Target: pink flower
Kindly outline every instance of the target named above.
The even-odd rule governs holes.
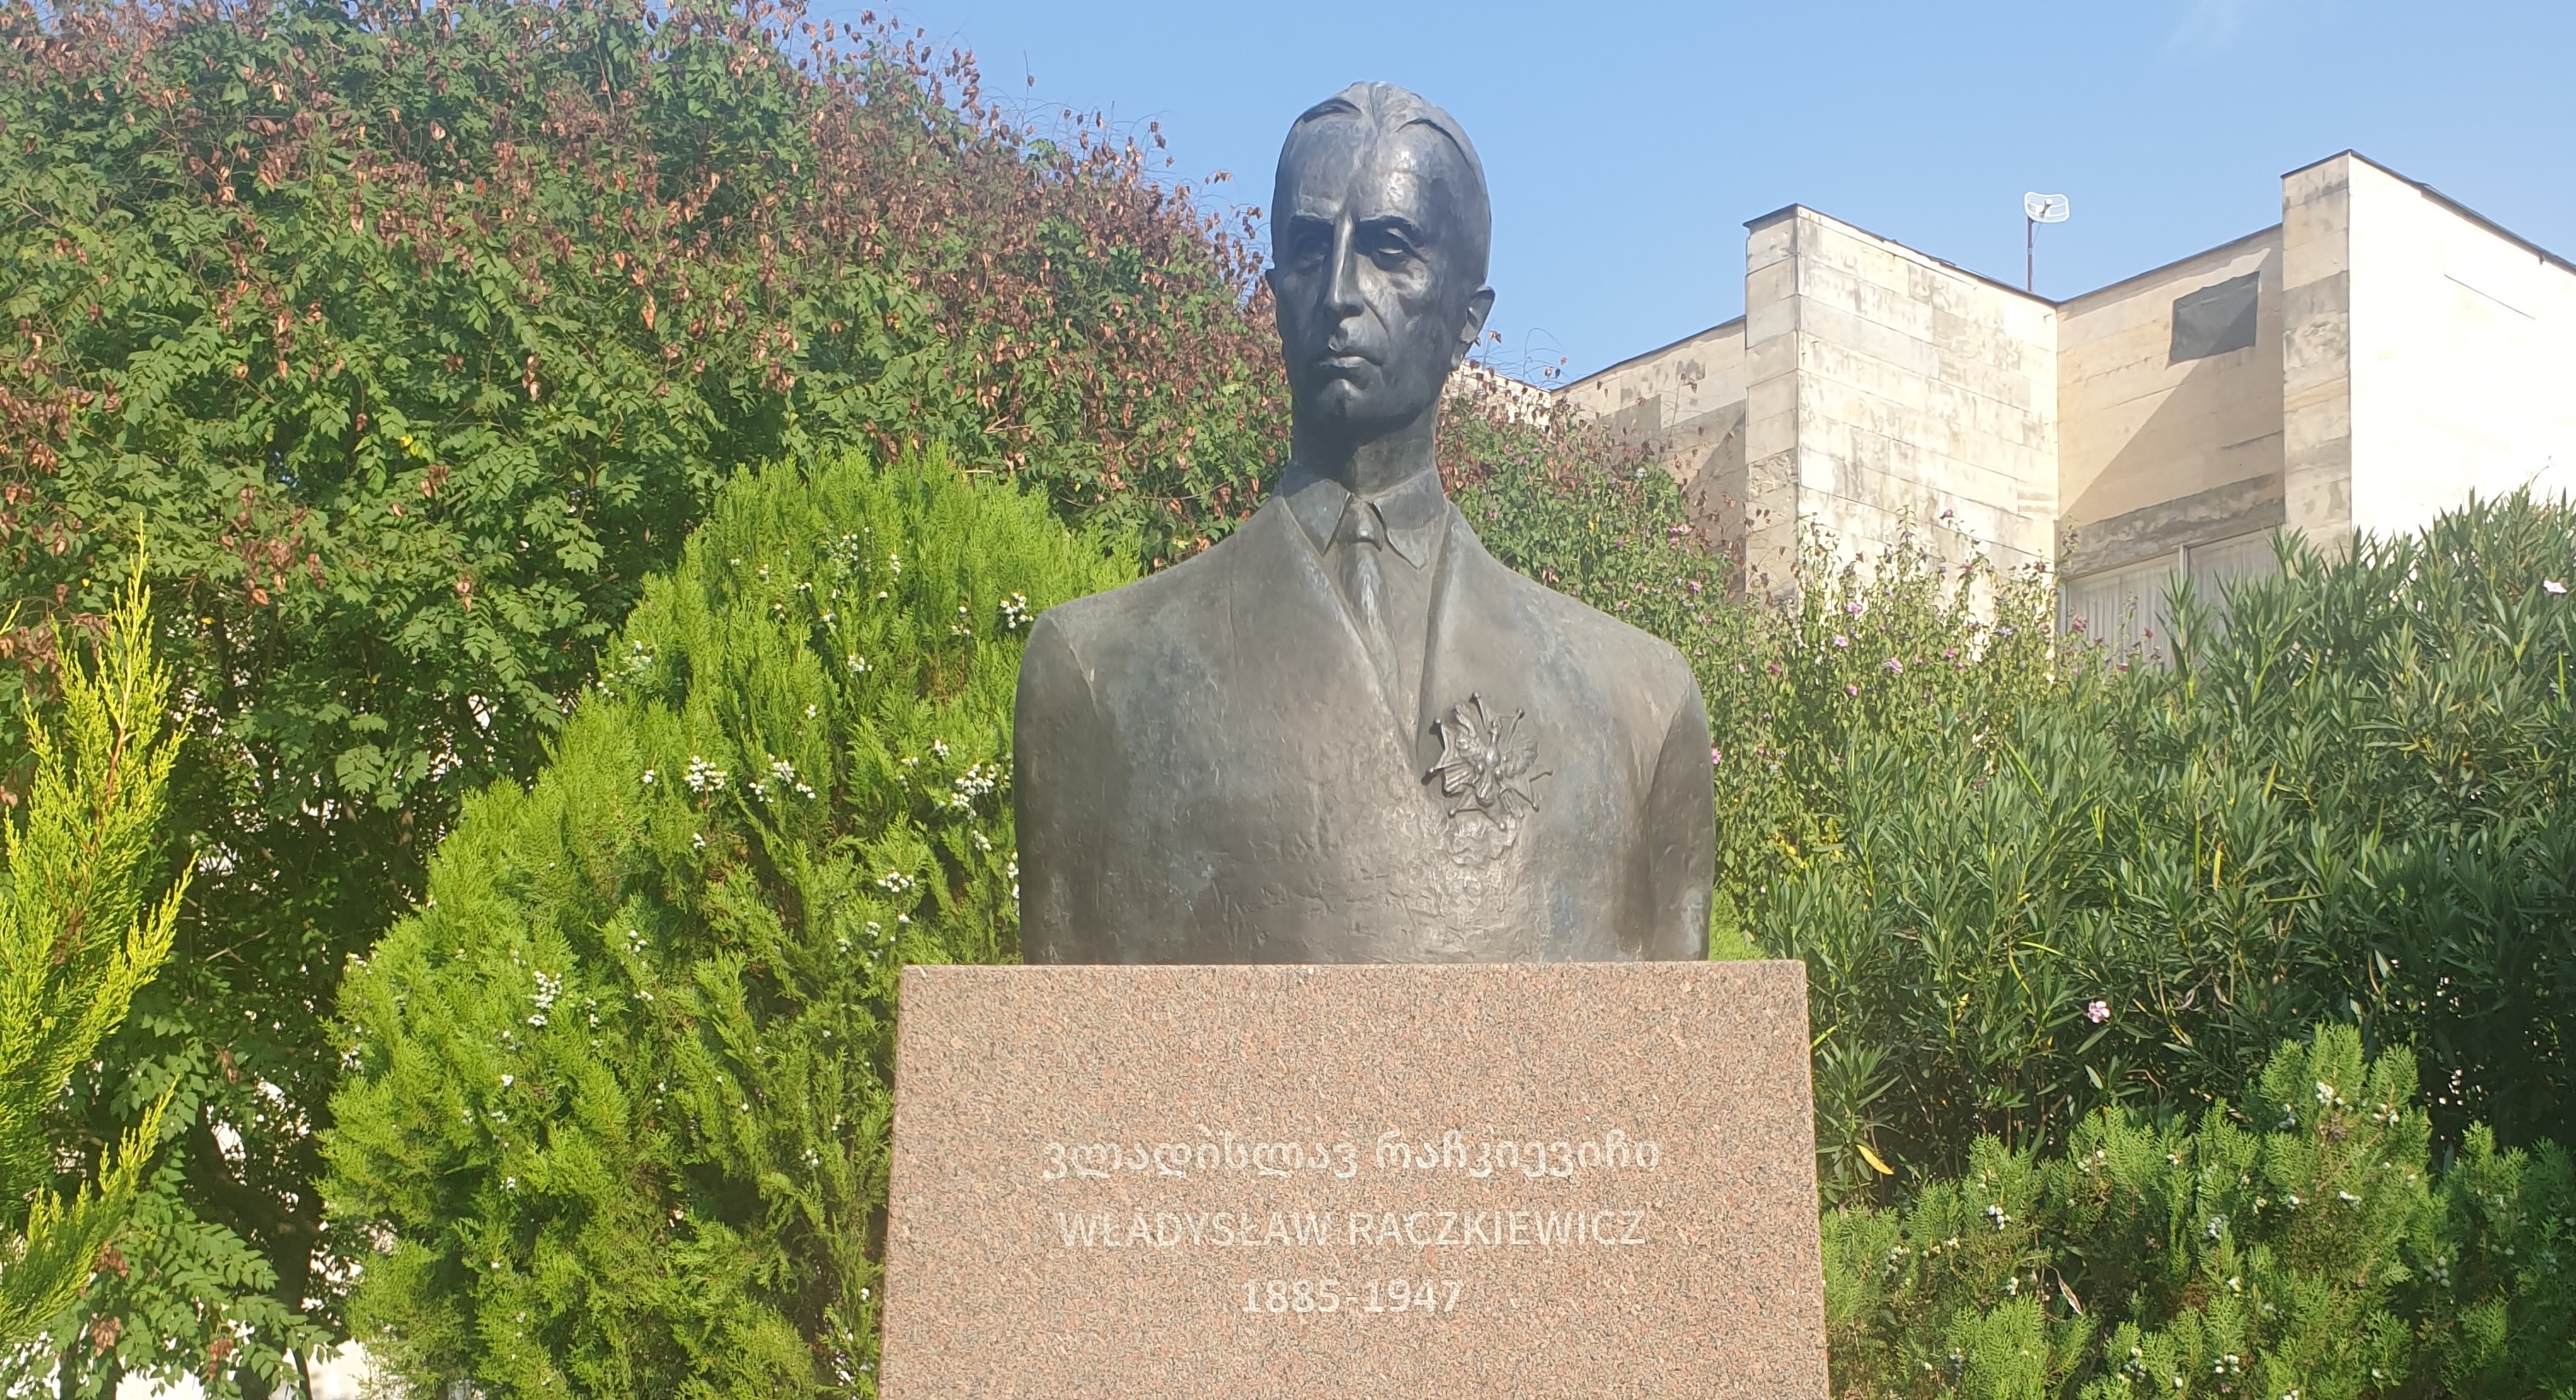
[[[1905,668],[1899,659],[1891,657],[1882,662],[1883,669],[1893,674],[1901,674]]]
[[[1849,639],[1846,635],[1838,633],[1832,636],[1832,644],[1837,648],[1847,648],[1849,644]]]
[[[1710,759],[1712,766],[1716,766],[1722,762],[1722,756],[1721,752],[1718,748],[1712,747],[1710,751]]]
[[[1858,692],[1856,684],[1848,684],[1844,687],[1847,697],[1856,697]]]
[[[2111,1009],[2107,1001],[2102,999],[2094,999],[2087,1004],[2085,1015],[2089,1022],[2097,1025],[2105,1022],[2111,1017]]]

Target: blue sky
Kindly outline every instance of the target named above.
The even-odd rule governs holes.
[[[2055,4],[1239,4],[1093,0],[914,0],[894,14],[976,54],[990,95],[1029,100],[1032,111],[1099,110],[1120,126],[1161,122],[1182,179],[1233,171],[1214,197],[1262,205],[1285,124],[1308,104],[1364,76],[1408,84],[1456,114],[1480,148],[1494,193],[1497,362],[1532,375],[1559,362],[1577,375],[1710,326],[1742,310],[1743,221],[1796,201],[1998,279],[2021,281],[2024,190],[2068,193],[2073,221],[2040,231],[2038,290],[2066,297],[2278,221],[2278,175],[2348,147],[2466,203],[2547,248],[2576,253],[2576,3],[2360,3],[2356,0],[2064,0]],[[821,0],[816,16],[854,17],[859,5]]]

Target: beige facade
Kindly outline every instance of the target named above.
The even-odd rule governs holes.
[[[2274,568],[2270,535],[2285,525],[2335,549],[2354,531],[2408,531],[2477,494],[2570,488],[2576,437],[2576,268],[2441,195],[2347,152],[2283,177],[2281,224],[2061,303],[2034,297],[1796,205],[1747,224],[1746,316],[1565,386],[1562,401],[1639,434],[1676,475],[1711,534],[1741,556],[1756,587],[1784,580],[1803,527],[1821,526],[1847,558],[1877,554],[1908,520],[1953,556],[1980,549],[1999,563],[2051,565],[2061,576],[2069,621],[2154,652],[2166,582],[2185,572],[2208,594],[2227,577]]]

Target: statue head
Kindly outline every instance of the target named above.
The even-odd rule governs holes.
[[[1358,83],[1302,114],[1291,127],[1280,156],[1271,211],[1273,265],[1265,275],[1275,298],[1285,365],[1300,429],[1355,446],[1428,421],[1444,382],[1476,342],[1495,295],[1485,284],[1492,218],[1481,163],[1455,118],[1406,89],[1383,83]]]

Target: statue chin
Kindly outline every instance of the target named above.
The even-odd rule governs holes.
[[[1411,422],[1436,400],[1432,398],[1399,395],[1383,382],[1364,386],[1338,374],[1324,379],[1296,404],[1307,421],[1363,430],[1391,430]]]

